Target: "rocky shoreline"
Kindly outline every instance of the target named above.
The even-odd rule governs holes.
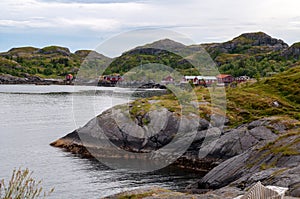
[[[232,196],[233,188],[238,195],[260,180],[264,185],[275,185],[289,188],[287,195],[289,196],[300,197],[300,143],[299,136],[300,128],[299,121],[277,116],[259,119],[233,128],[223,128],[223,126],[213,126],[207,120],[191,114],[188,118],[182,119],[183,131],[188,136],[190,131],[194,130],[192,124],[199,122],[197,126],[196,133],[191,145],[187,149],[185,153],[172,164],[178,167],[206,172],[207,174],[197,182],[187,187],[186,191],[192,193],[197,193],[209,190],[215,190],[214,193],[218,192]],[[134,122],[140,126],[129,125],[124,112],[124,107],[120,106],[109,109],[100,115],[89,122],[83,127],[50,144],[53,146],[62,148],[70,152],[88,157],[137,159],[142,154],[146,154],[150,151],[157,150],[166,145],[174,138],[180,120],[174,113],[167,110],[162,110],[167,117],[166,124],[162,130],[158,134],[146,136],[147,138],[141,138],[137,135],[129,135],[123,132],[139,132],[139,130],[149,128],[149,124],[145,125],[145,118],[156,124],[163,113],[154,110],[150,111],[142,118],[135,118]],[[109,139],[112,144],[122,149],[137,154],[130,156],[122,156],[122,153],[118,154],[113,150],[110,149],[113,146],[101,144],[100,148],[97,142],[98,140]],[[214,135],[213,131],[221,131],[220,136],[216,139],[207,140]],[[202,158],[199,151],[208,153]],[[104,134],[99,135],[99,127],[101,130]],[[116,122],[117,118],[124,118]]]
[[[160,84],[152,83],[142,83],[122,84],[113,84],[97,82],[97,80],[90,80],[78,79],[71,83],[66,84],[68,83],[64,80],[62,79],[47,79],[32,75],[26,74],[24,74],[24,77],[18,77],[7,74],[0,74],[0,84],[25,84],[46,85],[74,85],[72,84],[81,85],[93,86],[112,87],[117,87],[128,88],[149,89],[166,89],[166,86]]]
[[[18,77],[7,74],[3,75],[0,75],[0,84],[28,84],[45,85],[65,85],[66,83],[61,79],[44,79],[37,76],[27,75],[24,76],[26,77]]]

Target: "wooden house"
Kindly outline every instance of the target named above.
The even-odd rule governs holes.
[[[175,83],[175,79],[170,75],[166,76],[166,77],[162,79],[161,84],[165,85],[170,84],[174,84]]]
[[[229,84],[235,81],[235,78],[232,76],[228,74],[220,74],[215,78],[217,78],[217,82],[220,84]]]
[[[238,76],[240,77],[236,77],[235,79],[237,83],[246,82],[244,81],[249,81],[250,79],[250,77],[246,76]]]
[[[189,82],[194,84],[195,85],[207,86],[211,86],[213,83],[217,82],[217,78],[213,76],[186,76],[182,79],[181,83],[187,83]]]

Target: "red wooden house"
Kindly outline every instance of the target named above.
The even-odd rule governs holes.
[[[67,74],[65,78],[67,82],[68,81],[72,81],[73,79],[73,75],[71,74]]]
[[[234,80],[235,82],[235,78],[232,76],[228,74],[220,74],[217,76],[217,80],[219,84],[229,84],[233,82]]]
[[[107,75],[103,77],[103,80],[110,83],[115,84],[119,81],[122,81],[122,77],[119,75]]]

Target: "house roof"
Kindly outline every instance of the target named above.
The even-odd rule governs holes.
[[[202,76],[202,79],[207,80],[216,80],[217,78],[213,76]]]
[[[185,79],[193,79],[198,76],[185,76]]]
[[[185,79],[195,79],[196,78],[200,80],[200,79],[209,80],[216,80],[216,77],[212,76],[185,76]]]
[[[233,77],[231,75],[227,74],[220,74],[216,77],[218,78],[222,78],[221,79],[228,77]]]
[[[163,78],[165,79],[170,78],[174,78],[170,75],[169,75],[165,77]]]

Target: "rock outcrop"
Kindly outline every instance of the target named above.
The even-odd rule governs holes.
[[[59,54],[65,56],[70,56],[71,54],[70,50],[68,48],[57,46],[49,46],[38,50],[38,53],[45,54]]]
[[[300,168],[299,164],[300,160],[300,154],[299,125],[288,130],[282,122],[272,122],[272,120],[267,122],[267,127],[273,129],[273,132],[277,132],[277,134],[272,135],[270,130],[263,130],[261,126],[252,128],[250,131],[260,127],[255,136],[265,134],[267,135],[266,139],[257,138],[257,144],[247,148],[244,152],[226,160],[206,174],[198,183],[198,188],[208,188],[217,189],[228,185],[238,187],[242,189],[249,187],[258,181],[268,184],[289,188],[288,195],[300,197]],[[257,121],[249,124],[248,128],[258,124],[261,125],[261,121]]]
[[[177,115],[165,109],[147,111],[143,116],[133,116],[124,110],[124,106],[118,106],[104,112],[100,115],[89,122],[83,127],[78,129],[62,138],[52,143],[52,146],[64,148],[68,151],[90,157],[129,158],[140,158],[139,154],[148,154],[149,152],[159,150],[173,141],[180,128],[187,138],[192,137],[193,139],[191,144],[180,157],[173,164],[180,167],[199,170],[209,172],[198,182],[187,190],[205,190],[218,189],[228,186],[235,187],[240,190],[243,190],[259,180],[269,185],[275,185],[289,187],[289,195],[299,197],[300,169],[298,164],[300,161],[299,122],[295,120],[286,120],[276,117],[265,118],[241,125],[233,129],[223,130],[221,126],[212,126],[211,123],[192,114],[181,118]],[[123,157],[124,153],[115,153],[114,147],[137,154]],[[186,143],[180,142],[175,146],[180,148]],[[168,154],[162,158],[166,158],[175,154]],[[197,132],[194,135],[190,132]]]
[[[65,84],[63,80],[59,79],[44,79],[37,76],[26,74],[24,74],[24,77],[17,77],[7,74],[5,75],[0,75],[0,84],[32,84],[43,85],[47,85],[54,84],[61,85]]]
[[[51,146],[61,147],[74,153],[80,153],[87,157],[94,157],[101,158],[106,157],[147,159],[160,162],[165,161],[167,163],[173,159],[173,156],[178,157],[185,151],[188,146],[185,142],[191,142],[199,127],[198,116],[191,114],[181,117],[171,112],[164,108],[157,110],[152,110],[143,115],[138,115],[134,116],[124,110],[124,106],[118,106],[104,112],[100,115],[89,122],[83,127],[78,129],[64,137],[52,143]],[[204,123],[200,128],[206,128],[208,122]],[[169,148],[163,148],[173,141]],[[121,149],[123,150],[118,150],[115,148]],[[154,152],[152,155],[150,152]]]
[[[300,43],[296,43],[294,44],[288,48],[286,49],[282,52],[282,56],[287,59],[299,59],[300,55]]]
[[[255,33],[246,33],[239,36],[230,41],[223,43],[208,44],[204,44],[204,45],[208,52],[212,55],[216,55],[220,53],[242,53],[240,52],[251,54],[265,53],[268,52],[280,51],[285,49],[288,48],[288,44],[279,39],[273,38],[270,36],[262,32],[257,32]]]

